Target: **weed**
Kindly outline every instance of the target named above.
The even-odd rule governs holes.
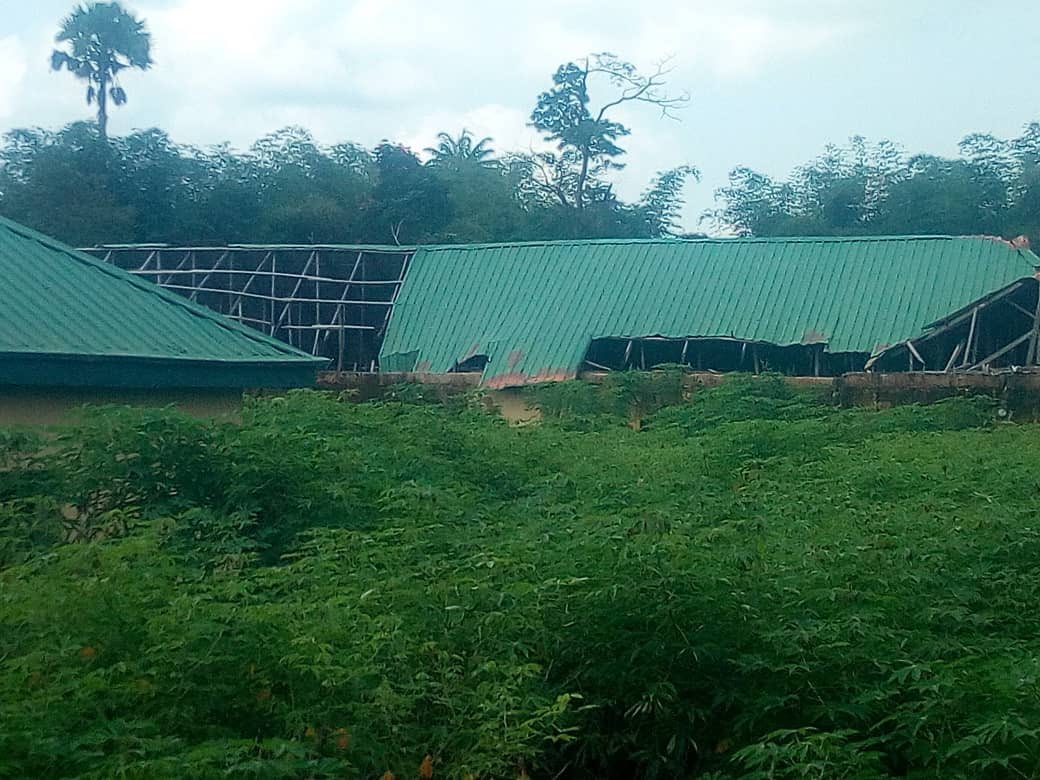
[[[467,399],[441,406],[402,391],[389,401],[352,404],[312,391],[252,401],[238,426],[202,422],[167,411],[99,410],[47,443],[7,435],[0,473],[0,777],[432,777],[703,778],[1034,777],[1040,761],[1040,628],[1038,624],[1040,529],[1035,510],[1040,471],[1036,426],[997,424],[989,402],[969,399],[877,412],[841,409],[768,378],[727,383],[676,405],[682,390],[670,375],[648,387],[633,374],[596,388],[570,383],[537,391],[547,422],[512,428]]]

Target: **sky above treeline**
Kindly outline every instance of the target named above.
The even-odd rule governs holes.
[[[497,150],[527,150],[539,142],[526,123],[538,93],[548,87],[556,65],[591,52],[610,51],[647,69],[671,56],[670,88],[691,95],[679,122],[663,119],[648,106],[634,107],[619,116],[631,127],[626,168],[615,176],[622,197],[636,198],[655,171],[689,162],[702,170],[702,180],[687,187],[686,229],[707,229],[697,221],[734,166],[743,164],[777,177],[853,134],[891,139],[908,151],[955,155],[958,140],[973,131],[1015,136],[1026,122],[1040,120],[1040,49],[1031,38],[1040,25],[1040,3],[1028,0],[657,0],[527,0],[520,2],[397,0],[126,0],[125,7],[146,20],[153,37],[154,70],[124,77],[129,104],[113,110],[110,131],[118,135],[137,128],[160,126],[179,142],[203,146],[228,141],[242,149],[264,134],[289,124],[308,127],[320,142],[356,141],[370,146],[385,138],[422,150],[441,130],[493,136]],[[74,5],[68,0],[0,0],[0,131],[23,126],[55,127],[92,115],[84,101],[84,87],[69,75],[49,72],[49,58],[57,26]]]

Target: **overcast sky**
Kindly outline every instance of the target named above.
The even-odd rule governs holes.
[[[112,112],[111,133],[159,125],[180,142],[205,145],[226,141],[243,148],[261,135],[291,123],[308,127],[322,143],[349,140],[371,145],[386,137],[421,150],[441,130],[468,129],[494,138],[498,149],[528,149],[536,138],[525,123],[538,93],[547,87],[557,64],[593,51],[610,51],[649,69],[662,57],[673,56],[672,86],[692,98],[679,123],[661,119],[651,109],[628,111],[627,168],[618,175],[618,188],[625,197],[636,197],[656,170],[690,162],[704,171],[702,182],[689,186],[685,225],[692,230],[733,166],[743,164],[778,176],[852,134],[892,139],[911,152],[955,153],[958,140],[973,130],[1011,136],[1040,115],[1040,48],[1035,45],[1040,6],[1035,0],[786,0],[531,0],[507,2],[456,0],[127,0],[126,7],[146,20],[153,35],[154,70],[122,79],[130,104]],[[48,62],[57,25],[74,4],[68,0],[0,0],[0,130],[31,125],[54,127],[89,115],[82,86],[68,74],[49,73]]]

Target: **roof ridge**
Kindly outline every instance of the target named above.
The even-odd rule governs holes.
[[[24,238],[40,244],[53,251],[58,252],[81,264],[131,285],[145,294],[156,297],[170,304],[178,306],[192,315],[209,321],[224,329],[287,355],[308,358],[317,362],[317,358],[269,336],[239,323],[167,290],[157,284],[145,281],[129,272],[98,259],[35,230],[0,215],[0,226]]]
[[[570,239],[456,244],[431,244],[418,246],[416,251],[450,251],[526,247],[561,246],[628,245],[635,245],[750,244],[762,243],[775,244],[808,243],[870,243],[961,240],[988,240],[1008,244],[1008,248],[1015,248],[999,237],[978,235],[959,235],[922,234],[918,235],[812,236],[752,236],[636,239],[631,238]]]

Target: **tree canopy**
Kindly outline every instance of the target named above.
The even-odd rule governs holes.
[[[127,102],[127,93],[119,83],[119,73],[130,68],[145,70],[151,67],[151,38],[142,22],[129,13],[117,2],[104,3],[95,2],[85,6],[78,6],[63,22],[55,40],[65,47],[53,50],[50,65],[54,71],[66,70],[87,83],[86,98],[88,105],[96,104],[99,132],[103,138],[107,136],[108,114],[108,99],[119,107]]]
[[[95,123],[78,122],[56,131],[34,128],[11,130],[0,145],[0,213],[74,244],[150,242],[395,243],[450,243],[588,238],[644,238],[679,234],[684,182],[699,175],[695,167],[683,165],[656,175],[640,198],[629,203],[618,198],[604,178],[601,191],[580,210],[547,194],[548,187],[563,186],[576,169],[557,154],[493,154],[491,140],[443,133],[423,157],[389,140],[371,149],[352,142],[320,145],[305,128],[289,127],[264,137],[242,152],[225,145],[204,149],[177,144],[164,131],[153,128],[103,140]],[[945,234],[1040,235],[1040,122],[1010,140],[979,134],[968,135],[954,158],[923,154],[907,156],[892,141],[871,142],[856,136],[843,146],[832,146],[781,180],[746,167],[734,168],[728,185],[717,192],[717,207],[703,216],[715,230],[726,234],[767,236],[812,235]]]
[[[844,146],[828,146],[821,155],[796,169],[786,180],[778,180],[746,167],[733,168],[728,185],[716,191],[717,208],[704,215],[721,231],[743,235],[780,236],[787,235],[986,234],[1010,237],[1022,234],[1037,237],[1040,224],[1040,123],[1031,123],[1017,138],[1003,139],[980,133],[969,134],[959,145],[959,156],[951,159],[929,154],[906,155],[891,141],[870,142],[856,135]]]
[[[614,197],[611,186],[604,178],[606,173],[624,167],[617,159],[626,153],[618,144],[620,139],[630,134],[630,128],[612,118],[613,111],[626,103],[644,103],[656,107],[665,116],[672,117],[688,100],[687,95],[672,96],[665,92],[667,69],[662,62],[652,74],[643,74],[632,64],[610,53],[597,53],[584,58],[580,63],[570,62],[560,65],[553,77],[553,87],[541,94],[531,115],[530,125],[543,133],[544,139],[556,145],[556,152],[542,152],[529,155],[529,163],[536,188],[542,195],[564,207],[581,211],[598,203],[609,203]],[[594,80],[604,82],[609,95],[594,107],[589,84]]]
[[[243,152],[224,145],[204,149],[177,144],[163,131],[154,128],[103,139],[96,123],[78,122],[56,131],[28,127],[7,133],[0,148],[0,213],[75,245],[146,242],[187,243],[450,243],[614,236],[648,237],[673,231],[682,191],[673,184],[687,169],[663,175],[639,202],[625,203],[613,197],[588,209],[584,220],[572,220],[573,211],[532,196],[534,169],[511,157],[495,158],[488,139],[442,134],[426,162],[406,147],[385,140],[372,149],[350,142],[320,145],[305,128],[288,127],[261,138]]]

